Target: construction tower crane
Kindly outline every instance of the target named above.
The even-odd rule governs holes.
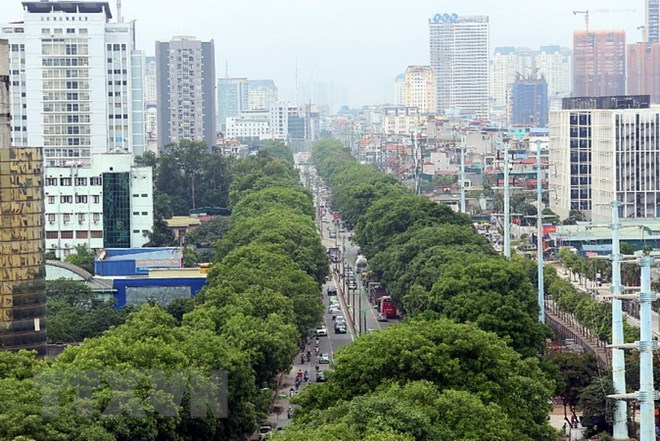
[[[632,12],[636,12],[636,9],[619,9],[615,10],[605,9],[596,10],[592,11],[586,10],[582,11],[578,10],[574,10],[572,11],[574,15],[580,14],[584,14],[585,24],[585,30],[589,33],[589,26],[590,14],[597,13],[611,13]]]

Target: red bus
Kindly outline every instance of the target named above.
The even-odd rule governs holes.
[[[380,297],[378,307],[378,312],[385,314],[388,319],[395,318],[397,317],[397,308],[395,303],[390,296],[384,296]]]

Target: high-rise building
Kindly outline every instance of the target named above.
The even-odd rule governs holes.
[[[278,102],[278,89],[273,80],[268,79],[266,80],[248,80],[248,110],[252,111],[269,110],[271,106]]]
[[[43,153],[47,165],[89,164],[91,155],[119,149],[141,155],[145,148],[144,63],[143,53],[135,49],[135,23],[113,23],[108,1],[62,2],[23,1],[24,18],[1,26],[0,37],[10,41],[10,80],[13,146],[44,146]]]
[[[650,95],[652,103],[660,103],[660,75],[657,74],[660,72],[660,43],[646,43],[641,42],[627,45],[627,93],[631,95]]]
[[[573,33],[573,80],[572,95],[576,97],[587,96],[600,96],[623,95],[626,90],[626,63],[625,59],[626,53],[625,32],[621,30],[611,31],[577,31]]]
[[[545,127],[548,122],[548,88],[545,79],[523,78],[519,78],[512,84],[512,116],[511,120],[512,124],[521,125],[531,125],[537,127]]]
[[[41,148],[23,147],[11,147],[9,60],[9,45],[7,40],[0,40],[0,143],[0,202],[2,206],[0,213],[0,260],[2,267],[2,282],[0,286],[0,350],[36,350],[41,356],[46,354],[46,296],[44,254],[44,226],[43,161]]]
[[[145,58],[145,96],[146,98],[145,103],[148,108],[157,106],[157,65],[155,56],[149,56]]]
[[[217,128],[223,132],[226,128],[226,118],[239,116],[240,114],[248,109],[248,82],[247,78],[221,78],[217,80],[217,95],[218,113]]]
[[[436,80],[436,100],[438,113],[455,113],[487,118],[489,114],[489,57],[490,53],[489,26],[488,16],[450,16],[446,18],[439,13],[429,21],[430,33],[430,63],[434,71]]]
[[[395,104],[398,106],[403,106],[405,98],[404,97],[404,91],[405,87],[404,83],[405,77],[405,73],[401,73],[395,77],[394,91],[395,97]]]
[[[526,48],[502,47],[495,48],[490,64],[491,92],[491,102],[494,110],[500,109],[509,111],[511,106],[511,86],[519,75],[526,76],[531,75],[546,79],[549,99],[555,97],[563,98],[570,95],[571,87],[571,50],[554,45],[546,45],[537,50]]]
[[[660,0],[646,0],[646,16],[645,27],[646,39],[648,43],[660,43]]]
[[[170,142],[178,142],[182,140],[205,141],[211,150],[216,144],[216,111],[214,41],[204,42],[188,36],[178,36],[167,42],[156,42],[158,119],[158,146],[160,150]]]
[[[571,75],[572,53],[571,49],[561,47],[557,45],[546,45],[540,47],[540,50],[534,54],[534,68],[538,76],[544,78],[547,84],[548,94],[548,98],[561,98],[570,96],[571,92]]]
[[[587,219],[594,221],[609,221],[611,212],[609,205],[614,200],[621,202],[620,213],[621,218],[660,218],[660,177],[658,173],[658,159],[660,151],[660,109],[649,107],[649,96],[623,96],[580,99],[581,98],[564,99],[564,110],[550,112],[550,134],[549,177],[551,197],[549,207],[562,218],[566,218],[572,210],[583,212]]]
[[[404,105],[408,107],[417,107],[421,113],[435,113],[436,109],[435,84],[435,80],[433,70],[430,66],[424,66],[414,65],[407,68],[404,75]]]

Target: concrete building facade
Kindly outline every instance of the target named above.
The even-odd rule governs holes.
[[[436,83],[436,108],[438,114],[458,114],[484,118],[489,117],[489,70],[490,42],[489,21],[487,16],[470,16],[443,18],[439,14],[429,20],[430,36],[430,64],[434,70]]]
[[[248,103],[247,110],[254,111],[265,110],[269,110],[273,104],[278,103],[278,89],[273,80],[268,79],[266,80],[248,80]]]
[[[112,17],[108,1],[63,2],[23,1],[23,20],[1,25],[0,37],[10,41],[10,81],[13,146],[44,146],[43,154],[47,166],[63,165],[72,162],[88,165],[92,155],[118,149],[140,155],[146,148],[144,90],[144,54],[135,49],[135,22],[123,23],[110,22]]]
[[[577,31],[573,33],[573,82],[572,93],[573,97],[606,96],[624,95],[626,91],[626,53],[625,32],[621,30],[613,30],[609,31]]]
[[[627,93],[630,95],[650,95],[652,103],[660,103],[660,43],[639,43],[627,45]]]
[[[270,139],[270,134],[269,112],[255,111],[243,112],[238,116],[233,116],[226,118],[227,123],[225,133],[225,138],[230,139],[251,140]]]
[[[550,208],[562,218],[567,218],[571,210],[580,210],[591,221],[609,221],[611,216],[610,202],[616,200],[623,203],[619,210],[622,219],[660,217],[660,169],[657,164],[660,153],[660,107],[648,107],[648,99],[639,106],[639,100],[619,100],[612,106],[604,106],[594,99],[595,108],[571,108],[550,112],[550,193]],[[614,108],[628,106],[630,102],[634,108]]]
[[[181,140],[205,141],[211,150],[216,144],[216,129],[215,56],[213,39],[206,43],[189,36],[178,36],[167,42],[156,42],[158,119],[158,146],[160,150],[171,141],[175,143]]]
[[[432,67],[415,65],[413,66],[408,66],[404,75],[404,106],[409,107],[418,107],[421,113],[432,114],[436,112],[436,100],[435,79]]]
[[[53,252],[61,259],[72,253],[77,245],[84,245],[91,250],[98,250],[109,247],[116,248],[142,247],[149,239],[144,235],[153,228],[153,179],[151,167],[134,167],[134,155],[124,153],[109,153],[92,156],[90,167],[46,167],[44,174],[46,249]]]

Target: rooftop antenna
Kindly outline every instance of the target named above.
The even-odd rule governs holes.
[[[117,0],[117,22],[119,23],[123,23],[122,10],[122,4],[121,0]]]

